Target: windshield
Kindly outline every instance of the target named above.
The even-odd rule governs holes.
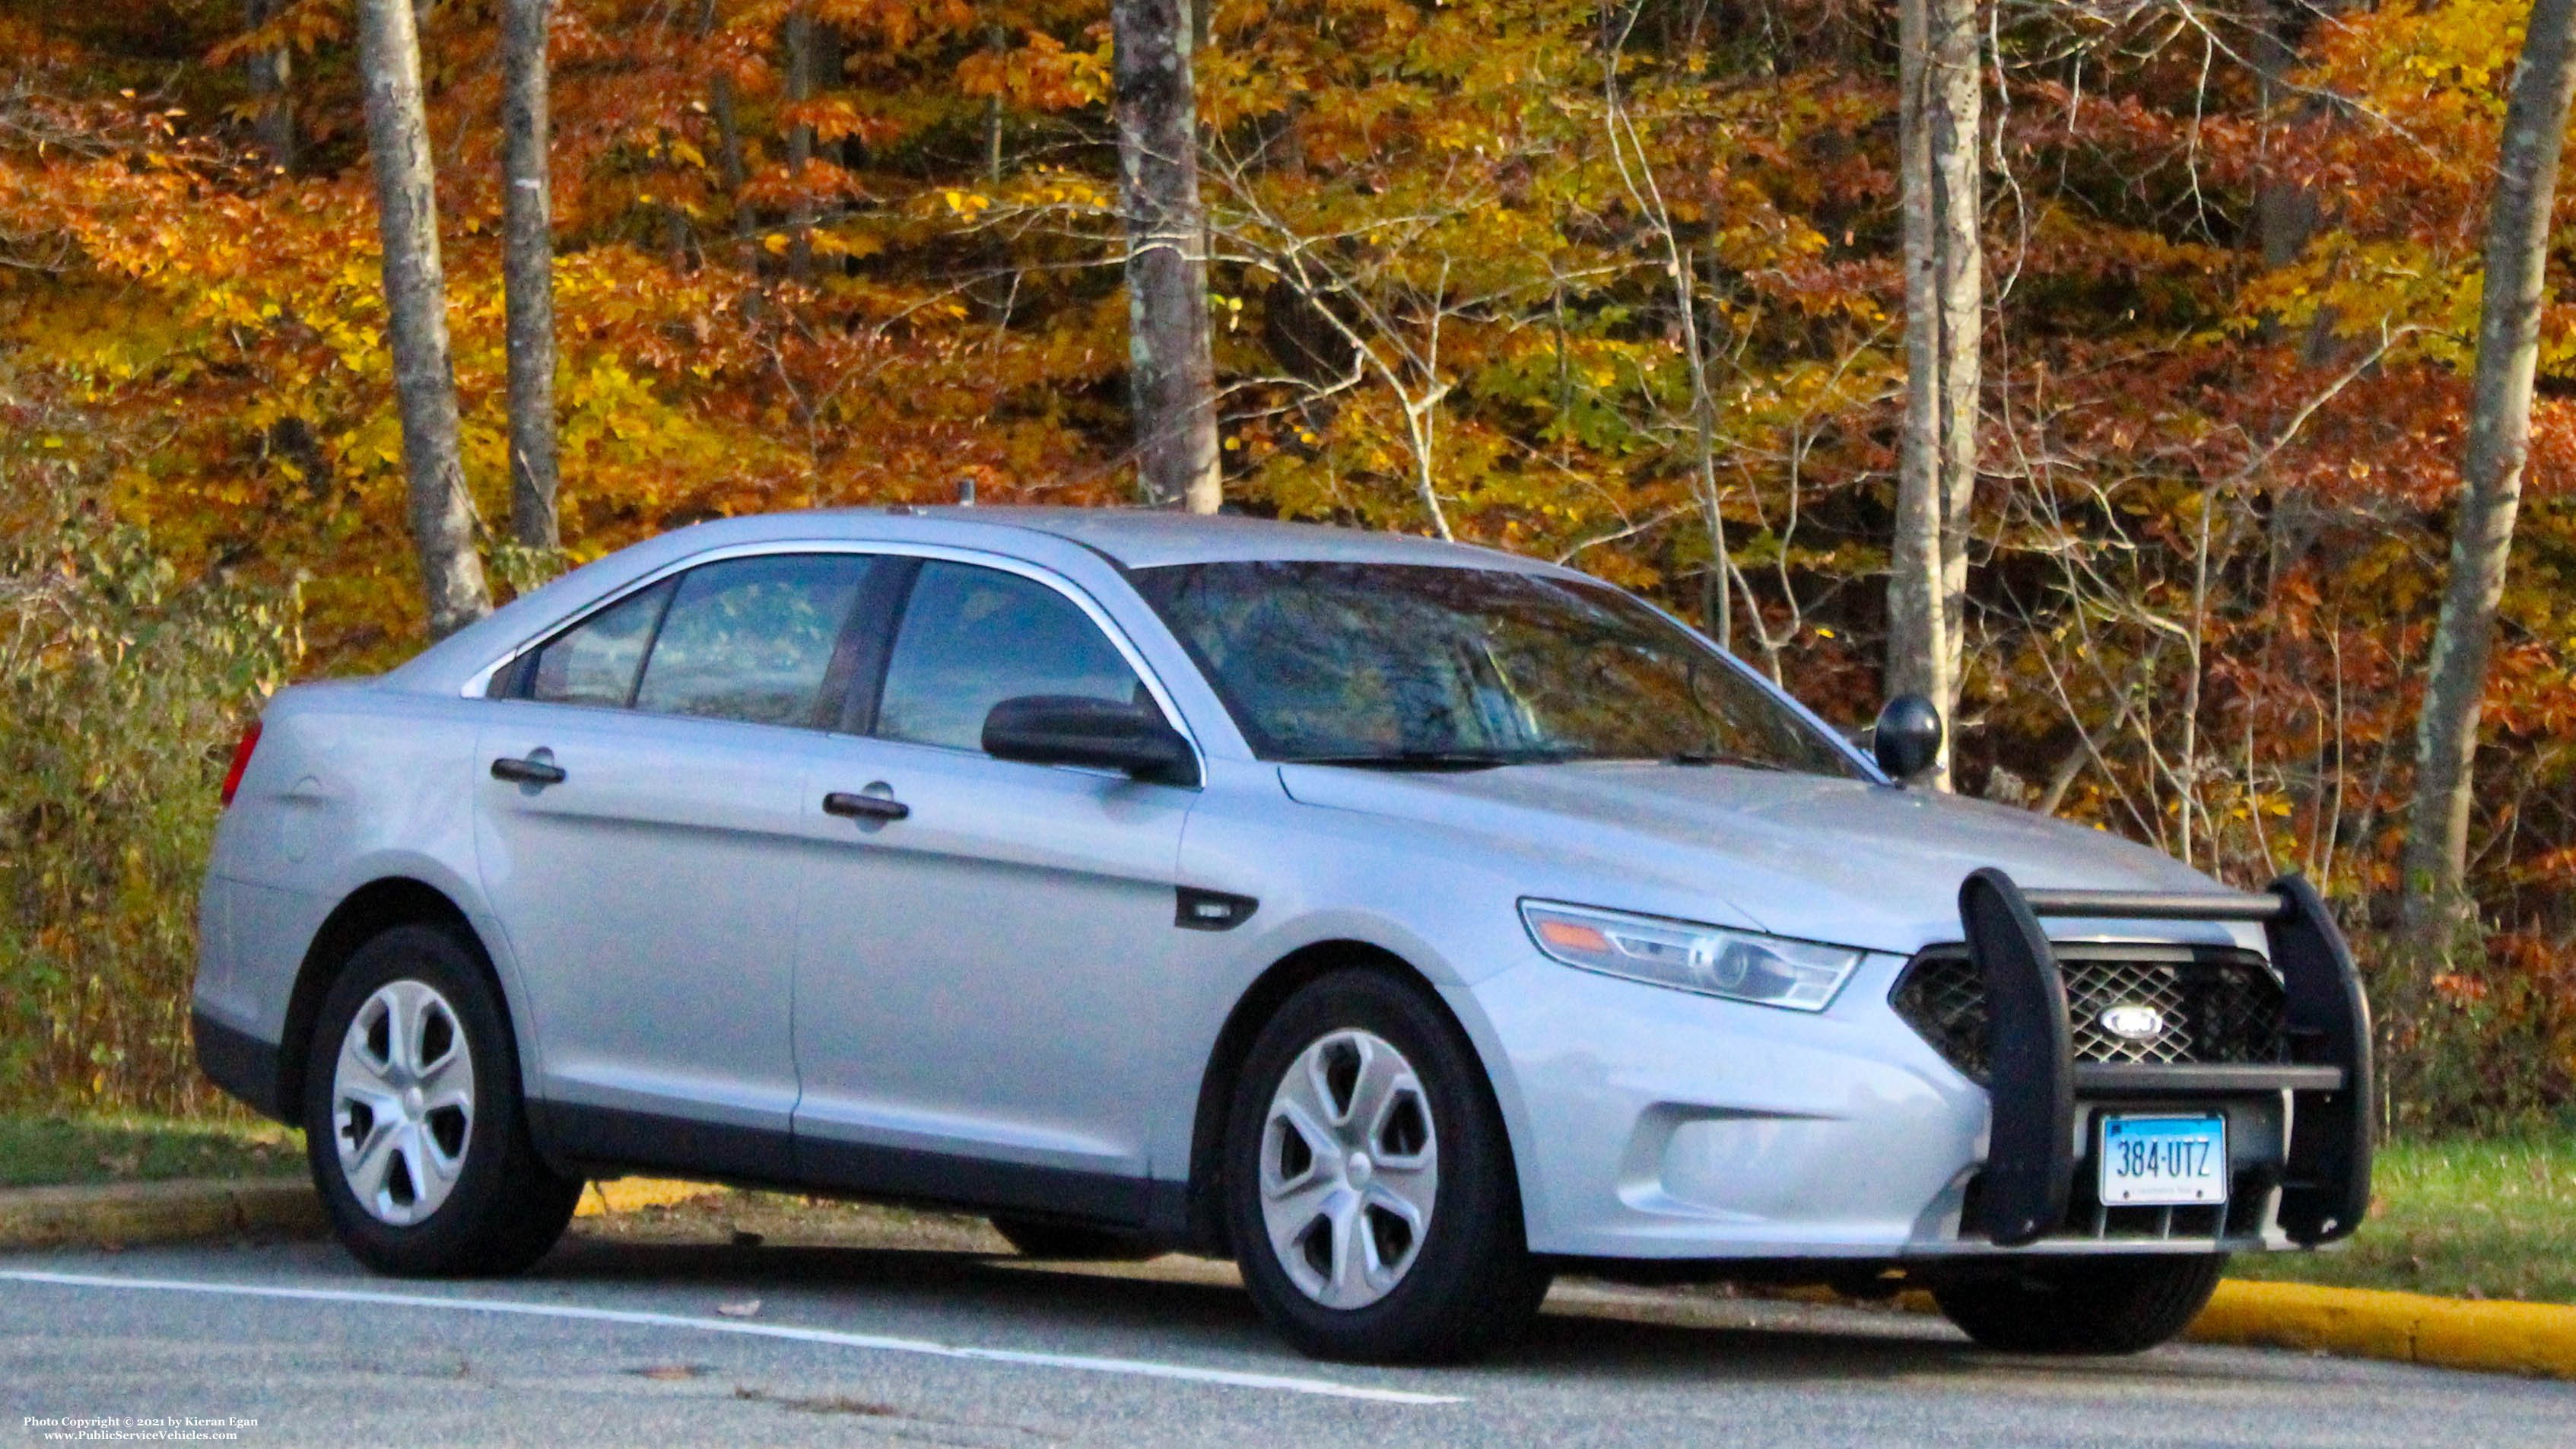
[[[1861,773],[1846,754],[1732,662],[1646,606],[1604,584],[1470,567],[1266,561],[1167,566],[1136,571],[1134,582],[1198,658],[1258,755],[1267,759],[1428,770],[1610,758],[1737,765],[1848,777]]]

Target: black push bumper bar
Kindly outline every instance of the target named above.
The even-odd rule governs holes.
[[[2023,891],[2000,869],[1974,871],[1961,885],[1960,910],[1970,954],[1983,979],[1987,996],[1992,1127],[1977,1220],[1963,1225],[2006,1247],[2030,1244],[2063,1227],[2076,1165],[2074,1118],[2076,1093],[2232,1094],[2289,1090],[2295,1094],[2279,1221],[2291,1240],[2306,1247],[2349,1235],[2367,1212],[2372,1151],[2373,1045],[2367,1005],[2349,949],[2316,890],[2298,875],[2282,876],[2263,894],[2163,894],[2084,891]],[[2185,1065],[2074,1063],[2064,983],[2039,918],[2262,922],[2272,965],[2282,975],[2291,1065]]]

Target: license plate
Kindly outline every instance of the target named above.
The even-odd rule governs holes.
[[[2227,1196],[2226,1120],[2215,1116],[2174,1117],[2104,1114],[2101,1120],[2098,1157],[2100,1201],[2107,1206],[2224,1203]]]

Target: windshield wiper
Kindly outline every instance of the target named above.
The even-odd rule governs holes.
[[[1775,762],[1723,751],[1686,751],[1675,752],[1664,757],[1664,763],[1685,766],[1704,766],[1723,765],[1785,773],[1786,767]]]
[[[1399,771],[1472,771],[1554,761],[1559,757],[1545,754],[1519,755],[1477,751],[1424,749],[1398,751],[1389,754],[1294,756],[1284,762]]]

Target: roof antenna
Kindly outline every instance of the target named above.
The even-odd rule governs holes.
[[[976,503],[976,481],[971,475],[960,477],[958,481],[957,507],[973,507]]]

